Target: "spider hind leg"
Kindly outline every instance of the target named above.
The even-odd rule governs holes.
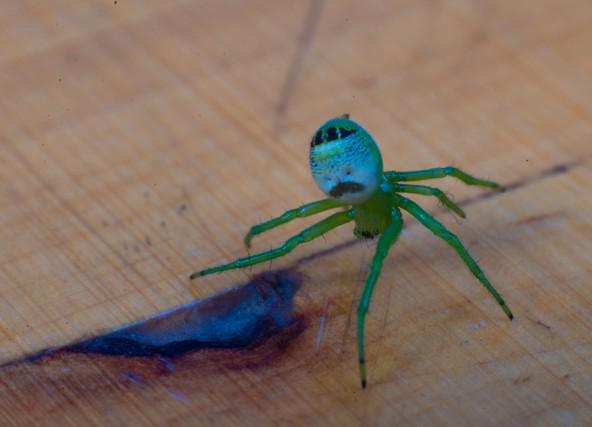
[[[514,316],[502,297],[488,279],[477,263],[464,246],[459,238],[431,215],[413,201],[395,193],[395,203],[413,216],[422,224],[436,235],[441,238],[454,249],[464,262],[472,273],[481,283],[493,297],[511,321]]]

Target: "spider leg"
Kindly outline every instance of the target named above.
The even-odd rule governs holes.
[[[256,225],[250,228],[249,232],[245,235],[244,240],[245,246],[249,249],[252,238],[257,235],[288,222],[296,218],[309,216],[331,209],[342,206],[343,204],[333,199],[324,199],[303,205],[297,208],[289,210],[277,217]]]
[[[415,217],[416,219],[437,236],[441,238],[453,247],[473,274],[491,294],[511,321],[513,318],[513,314],[501,296],[495,288],[489,281],[477,263],[469,253],[457,236],[451,232],[443,225],[431,215],[413,201],[395,193],[395,203]]]
[[[310,241],[335,228],[352,220],[353,218],[353,210],[336,213],[307,228],[301,232],[287,240],[283,245],[277,248],[235,260],[229,263],[202,270],[191,274],[190,279],[192,280],[197,277],[219,272],[253,265],[270,260],[285,255],[290,252],[297,246],[303,243]]]
[[[397,192],[410,193],[415,194],[435,196],[439,199],[441,203],[450,209],[459,216],[463,218],[467,218],[465,212],[456,204],[441,190],[437,188],[427,186],[419,185],[402,184],[394,183],[393,186],[393,190]]]
[[[475,185],[490,188],[497,191],[504,191],[503,186],[494,182],[477,178],[455,167],[449,166],[443,167],[416,171],[402,172],[390,171],[384,173],[390,182],[407,181],[415,181],[440,178],[451,176],[456,178],[468,185]]]
[[[365,319],[368,309],[374,288],[381,271],[384,258],[386,257],[390,248],[397,238],[402,230],[403,222],[402,216],[400,211],[397,207],[393,207],[391,215],[391,222],[382,233],[378,242],[376,251],[372,261],[370,273],[366,281],[363,293],[358,308],[358,344],[359,364],[360,378],[362,387],[366,388],[367,376],[365,361],[364,338],[364,333]]]

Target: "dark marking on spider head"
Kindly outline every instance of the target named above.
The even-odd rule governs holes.
[[[338,198],[342,196],[347,193],[357,193],[362,191],[365,189],[365,185],[355,182],[340,182],[330,190],[329,194],[333,197]]]

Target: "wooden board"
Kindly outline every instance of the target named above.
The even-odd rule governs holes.
[[[379,142],[387,169],[407,170],[452,164],[511,187],[493,198],[450,179],[437,184],[463,202],[470,218],[460,223],[430,200],[419,199],[461,237],[513,309],[517,319],[510,322],[450,249],[412,220],[386,262],[366,324],[370,388],[359,389],[355,345],[356,308],[374,244],[352,244],[300,264],[301,258],[331,249],[351,240],[351,227],[343,227],[273,263],[273,268],[296,268],[306,276],[296,302],[307,327],[288,343],[263,345],[264,362],[240,367],[225,364],[231,353],[205,352],[163,377],[151,361],[137,368],[139,377],[126,375],[132,362],[99,357],[56,360],[49,364],[24,364],[0,370],[2,425],[243,425],[247,424],[390,425],[589,425],[592,421],[592,344],[591,340],[592,200],[588,186],[592,181],[592,3],[583,0],[322,2],[71,1],[36,2],[2,2],[0,21],[0,176],[0,362],[7,363],[40,350],[69,344],[243,282],[270,265],[187,281],[189,272],[243,255],[242,236],[250,225],[320,197],[307,169],[308,142],[315,128],[327,118],[347,112],[367,127]],[[257,250],[275,245],[313,220],[306,219],[271,232],[254,242]]]

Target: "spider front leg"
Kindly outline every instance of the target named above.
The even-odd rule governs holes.
[[[367,375],[365,362],[364,333],[365,319],[368,309],[374,288],[376,284],[381,271],[384,259],[387,255],[390,248],[397,238],[402,230],[403,222],[400,210],[396,207],[393,207],[389,224],[380,236],[375,254],[372,261],[371,267],[358,308],[358,343],[359,365],[360,378],[362,387],[365,388],[367,383]]]
[[[393,191],[399,192],[416,194],[425,195],[429,195],[437,197],[441,203],[450,209],[459,216],[463,218],[467,218],[465,212],[456,204],[441,190],[437,188],[427,186],[419,185],[412,185],[406,184],[392,183]]]
[[[245,236],[244,241],[246,247],[250,249],[250,244],[253,237],[264,232],[286,223],[296,218],[305,217],[309,216],[331,209],[343,206],[343,204],[334,199],[325,199],[306,204],[294,209],[289,210],[277,217],[262,223],[253,226]]]
[[[337,227],[350,221],[353,219],[353,211],[351,210],[336,213],[320,221],[287,240],[281,247],[250,256],[238,259],[232,262],[203,270],[191,274],[190,279],[192,280],[198,277],[227,270],[246,267],[274,259],[287,254],[300,244],[310,241]]]
[[[469,253],[457,236],[451,232],[431,215],[411,200],[397,194],[394,194],[396,204],[411,214],[436,235],[441,238],[454,248],[459,255],[473,274],[483,285],[495,299],[509,319],[513,320],[513,314],[499,293],[489,281],[477,263]]]
[[[415,181],[442,178],[447,176],[451,176],[456,178],[468,185],[473,185],[485,187],[498,191],[504,191],[504,187],[494,182],[474,177],[471,175],[455,167],[450,166],[446,167],[442,167],[416,171],[402,172],[390,171],[385,173],[388,180],[392,182],[407,181]]]

